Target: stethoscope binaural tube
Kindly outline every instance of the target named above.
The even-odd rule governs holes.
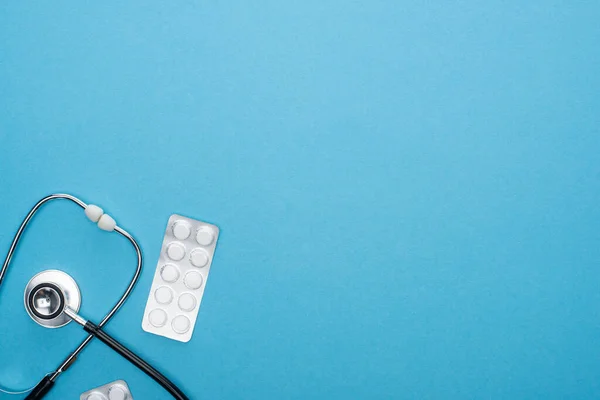
[[[64,314],[71,320],[82,326],[84,330],[111,348],[138,368],[158,383],[164,388],[177,400],[190,400],[187,396],[173,383],[161,373],[118,341],[108,334],[95,324],[82,317],[74,310],[69,307],[66,302],[66,296],[60,286],[51,282],[44,282],[37,285],[31,290],[27,291],[27,297],[25,300],[27,311],[34,315],[41,320],[53,320]],[[34,396],[44,395],[51,386],[49,379],[44,378],[40,385],[39,391],[32,392],[30,396]]]
[[[0,286],[4,279],[8,268],[22,235],[32,218],[43,205],[53,200],[68,200],[74,203],[83,209],[88,217],[93,220],[97,216],[100,229],[106,229],[111,228],[115,232],[126,238],[133,246],[137,256],[137,263],[135,271],[124,293],[98,326],[103,327],[115,314],[121,307],[128,298],[136,284],[141,273],[142,263],[142,254],[139,246],[135,239],[125,230],[118,226],[114,222],[114,220],[107,215],[104,219],[101,226],[100,221],[101,215],[98,215],[102,210],[95,206],[89,205],[76,197],[68,194],[53,194],[43,198],[36,203],[22,222],[14,237],[4,262],[0,270]],[[31,392],[27,399],[33,400],[40,399],[49,392],[57,378],[72,365],[82,351],[90,342],[94,336],[90,335],[84,339],[74,351],[69,354],[56,370],[44,377]],[[26,391],[20,393],[26,393]]]

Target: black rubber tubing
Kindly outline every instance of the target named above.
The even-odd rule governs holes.
[[[129,361],[146,374],[158,383],[170,393],[176,400],[190,400],[178,387],[162,374],[146,362],[123,345],[92,323],[88,321],[84,327],[85,331],[91,334]]]
[[[29,394],[24,400],[37,400],[41,399],[50,391],[55,382],[50,379],[49,374],[43,378]]]

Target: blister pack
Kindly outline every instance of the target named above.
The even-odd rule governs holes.
[[[192,336],[214,254],[219,233],[217,226],[175,214],[169,218],[162,246],[153,281],[143,318],[142,327],[145,331],[182,342],[188,342]]]
[[[109,383],[98,388],[92,389],[80,395],[80,400],[134,400],[129,387],[126,382],[122,380],[119,380],[114,382]]]

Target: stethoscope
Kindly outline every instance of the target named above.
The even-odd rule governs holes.
[[[137,264],[135,272],[127,288],[118,301],[100,323],[96,325],[78,314],[81,303],[81,295],[75,280],[63,271],[55,270],[42,271],[33,277],[26,286],[24,297],[25,308],[30,317],[38,324],[47,328],[59,328],[73,321],[82,326],[89,335],[65,359],[56,370],[48,374],[31,390],[20,392],[4,392],[14,394],[23,394],[29,392],[25,400],[41,399],[51,390],[59,376],[69,368],[93,338],[97,338],[129,361],[166,389],[177,400],[188,400],[188,398],[180,389],[161,373],[108,334],[102,330],[129,297],[139,278],[142,266],[142,255],[138,243],[127,231],[116,225],[116,221],[97,206],[85,203],[76,197],[68,194],[54,194],[42,198],[28,213],[16,233],[0,272],[0,286],[5,276],[7,270],[24,230],[40,207],[51,200],[62,199],[69,200],[84,209],[85,215],[101,229],[110,232],[114,231],[127,239],[133,246],[137,255]]]

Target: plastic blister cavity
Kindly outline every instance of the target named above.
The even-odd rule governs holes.
[[[92,389],[80,395],[80,400],[133,400],[133,397],[129,387],[126,382],[122,380],[117,380],[119,381],[112,382],[97,388]]]
[[[142,327],[145,331],[182,342],[188,342],[192,337],[208,276],[213,259],[219,233],[218,227],[207,223],[174,214],[169,219],[163,240],[160,254],[142,322]]]

